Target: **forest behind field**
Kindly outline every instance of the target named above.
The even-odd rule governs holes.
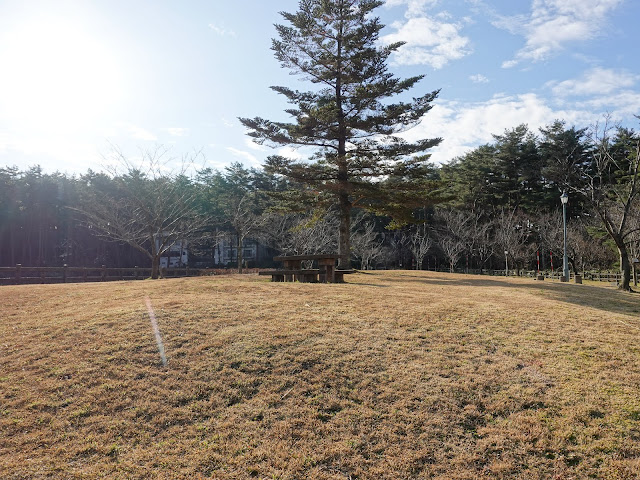
[[[412,209],[413,222],[389,229],[389,217],[377,216],[355,205],[351,234],[353,263],[360,268],[505,268],[505,253],[514,268],[535,269],[539,251],[542,268],[549,268],[554,255],[561,262],[563,237],[560,195],[570,184],[568,210],[569,261],[574,271],[619,268],[619,256],[599,213],[596,194],[609,203],[604,213],[619,222],[625,214],[625,241],[631,257],[637,257],[639,237],[635,232],[640,216],[635,199],[628,207],[616,202],[622,189],[630,189],[639,134],[627,128],[613,128],[595,138],[593,132],[556,122],[534,133],[523,124],[494,137],[493,141],[443,165],[432,165],[427,174],[442,200],[437,203],[425,200],[425,207]],[[237,163],[221,171],[209,169],[168,171],[164,165],[171,153],[160,148],[146,154],[136,165],[122,155],[119,166],[108,173],[89,171],[83,174],[47,173],[37,166],[24,171],[11,166],[0,169],[0,265],[51,266],[149,266],[152,247],[149,233],[168,238],[165,247],[177,240],[189,240],[192,266],[236,266],[215,264],[214,249],[225,241],[235,244],[253,239],[281,254],[335,252],[338,226],[330,208],[318,208],[313,204],[286,205],[287,192],[309,189],[263,169],[248,169]],[[600,172],[603,153],[610,160]],[[251,266],[269,265],[268,258]]]

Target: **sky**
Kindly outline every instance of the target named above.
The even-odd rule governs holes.
[[[39,164],[44,171],[77,174],[109,167],[116,149],[134,163],[144,153],[163,147],[176,162],[191,161],[196,168],[222,169],[234,161],[258,168],[269,154],[281,154],[300,159],[307,153],[289,148],[273,149],[251,143],[237,117],[255,117],[286,121],[288,103],[268,87],[281,85],[303,90],[310,85],[279,66],[270,49],[276,23],[284,23],[279,11],[296,12],[298,0],[28,0],[0,0],[0,167],[16,166],[22,170]],[[410,93],[416,97],[440,89],[439,96],[420,124],[405,134],[408,139],[443,137],[443,142],[430,152],[435,163],[445,163],[525,122],[533,132],[557,119],[582,128],[597,124],[606,114],[625,125],[638,127],[640,111],[639,0],[388,0],[375,12],[385,25],[380,38],[381,45],[401,40],[407,43],[389,59],[389,70],[399,77],[426,75]]]

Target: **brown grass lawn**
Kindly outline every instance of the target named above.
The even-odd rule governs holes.
[[[607,288],[516,279],[401,271],[354,274],[339,285],[270,283],[264,276],[234,276],[97,284],[13,286],[0,288],[0,479],[66,479],[119,478],[311,479],[640,478],[640,296]],[[162,367],[145,302],[150,297],[164,341],[168,364]]]

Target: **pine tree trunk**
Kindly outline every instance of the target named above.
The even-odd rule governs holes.
[[[340,196],[340,217],[339,236],[338,253],[340,257],[338,267],[341,269],[351,269],[350,256],[350,231],[351,209],[351,205],[347,193],[342,193]]]

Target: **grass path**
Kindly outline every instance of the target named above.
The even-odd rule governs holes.
[[[240,276],[97,284],[37,285],[0,288],[0,479],[59,479],[114,478],[317,479],[640,478],[640,296],[604,288],[515,279],[401,271],[352,274],[345,285],[269,283],[264,277]],[[164,344],[168,365],[162,366],[145,299],[150,299]]]

